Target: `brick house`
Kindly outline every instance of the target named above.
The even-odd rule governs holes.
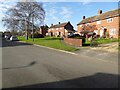
[[[50,28],[48,30],[48,35],[51,36],[58,36],[62,37],[65,36],[66,37],[72,33],[76,32],[75,31],[74,28],[71,24],[70,22],[60,23],[59,21],[59,23],[55,25],[51,24]]]
[[[43,35],[44,36],[46,36],[46,33],[48,33],[48,28],[50,28],[46,25],[44,26],[40,26],[40,28],[39,33]]]
[[[110,11],[103,13],[102,14],[102,10],[100,10],[98,11],[98,15],[87,18],[86,19],[84,15],[83,18],[83,20],[77,24],[78,33],[80,33],[85,30],[89,32],[92,31],[94,32],[101,37],[102,37],[104,36],[105,38],[108,33],[108,37],[118,38],[119,34],[120,36],[119,30],[120,32],[119,27],[119,21],[120,13],[119,15],[120,9],[117,9],[115,10]]]

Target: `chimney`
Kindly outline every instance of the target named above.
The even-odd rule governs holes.
[[[70,21],[67,22],[70,23]]]
[[[98,10],[98,15],[102,14],[102,10]]]
[[[50,25],[53,26],[53,24]]]
[[[60,22],[57,23],[60,24]]]
[[[85,16],[83,16],[83,19],[85,19]]]

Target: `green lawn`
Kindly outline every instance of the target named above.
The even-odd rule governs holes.
[[[113,42],[118,42],[118,39],[112,38],[114,39],[107,39],[103,38],[103,39],[98,38],[94,40],[97,41],[98,44],[105,44]],[[85,44],[90,44],[90,41],[86,40]]]
[[[63,43],[61,43],[61,41],[59,37],[51,37],[39,38],[35,38],[34,41],[34,43],[30,37],[27,41],[25,38],[26,37],[21,37],[23,36],[17,38],[21,41],[24,41],[32,44],[36,44],[49,47],[53,48],[67,51],[72,51],[70,52],[78,50],[80,49],[78,49],[73,46],[68,46]]]

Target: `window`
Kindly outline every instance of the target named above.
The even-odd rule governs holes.
[[[97,24],[101,24],[101,21],[97,21]]]
[[[62,29],[61,27],[60,29]]]
[[[116,33],[116,29],[114,28],[110,28],[110,35],[115,35]]]
[[[82,27],[82,25],[79,26]]]
[[[107,20],[108,23],[113,22],[113,18],[110,18],[108,19]]]
[[[84,24],[87,26],[89,26],[89,23]]]
[[[58,30],[58,28],[55,29]]]
[[[54,30],[53,27],[52,30]]]

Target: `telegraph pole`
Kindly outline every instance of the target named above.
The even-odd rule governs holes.
[[[34,15],[33,13],[32,20],[32,37],[34,43]]]
[[[25,19],[25,23],[26,35],[26,40],[28,40],[28,33],[27,26],[26,17]]]

